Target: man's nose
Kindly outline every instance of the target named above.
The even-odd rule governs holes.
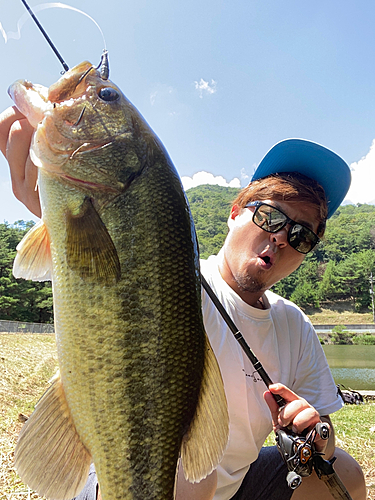
[[[276,244],[279,248],[283,248],[287,246],[288,244],[288,225],[283,228],[275,233],[270,233],[270,237],[272,242]]]

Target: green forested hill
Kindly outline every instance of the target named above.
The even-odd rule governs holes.
[[[52,304],[52,292],[50,282],[35,282],[21,279],[17,280],[13,277],[12,270],[13,263],[16,253],[16,246],[26,232],[33,226],[33,222],[17,221],[13,226],[6,223],[0,224],[0,319],[7,320],[47,323],[53,321]]]
[[[200,252],[201,258],[206,258],[210,255],[217,254],[222,245],[227,233],[227,221],[230,211],[231,204],[236,197],[240,189],[232,188],[228,188],[215,185],[204,185],[190,189],[186,192],[192,213],[199,242]]]
[[[323,301],[352,300],[357,311],[368,311],[371,301],[369,277],[372,271],[375,280],[375,205],[349,205],[340,207],[328,222],[324,241],[318,245],[313,253],[308,255],[299,269],[273,287],[276,292],[292,300],[299,305],[318,307]],[[200,247],[201,257],[205,258],[219,250],[227,233],[226,222],[229,214],[231,203],[238,193],[237,189],[214,186],[201,186],[188,190],[187,194],[195,223]]]
[[[318,307],[329,301],[351,300],[357,311],[368,312],[371,302],[369,277],[372,271],[375,280],[375,205],[348,205],[340,207],[328,222],[324,240],[293,274],[275,285],[272,289],[303,307],[307,306]],[[53,322],[51,286],[49,282],[41,283],[15,279],[12,274],[12,267],[17,245],[27,230],[32,226],[32,222],[19,221],[12,225],[5,223],[0,225],[0,319],[4,319],[35,322]],[[207,185],[189,189],[187,193],[197,232],[200,248],[201,257],[205,258],[219,251],[227,233],[227,222],[231,205],[239,190],[234,188]]]

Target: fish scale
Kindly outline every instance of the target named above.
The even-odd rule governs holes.
[[[180,455],[186,478],[193,482],[202,479],[216,467],[224,451],[228,436],[228,419],[225,396],[219,369],[205,333],[202,321],[197,243],[191,215],[179,178],[164,148],[140,115],[112,82],[102,79],[99,72],[86,62],[72,69],[50,88],[48,102],[41,96],[40,109],[30,104],[29,93],[38,91],[30,83],[16,82],[9,91],[24,115],[40,116],[30,153],[39,170],[38,180],[43,216],[40,225],[31,231],[20,244],[14,267],[15,276],[37,279],[52,277],[56,337],[60,372],[21,432],[15,453],[17,469],[22,478],[41,495],[58,500],[69,500],[83,488],[92,459],[95,465],[103,500],[173,500],[177,464]],[[100,97],[102,88],[110,88],[106,95],[118,95],[114,101],[106,102]],[[50,260],[37,257],[50,255]]]

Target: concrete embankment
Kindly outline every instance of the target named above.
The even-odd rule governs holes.
[[[339,326],[344,326],[345,328],[348,332],[363,333],[370,333],[375,334],[375,324],[373,323],[371,324],[347,324],[341,325]],[[331,333],[334,327],[338,326],[336,325],[326,325],[314,324],[314,327],[317,333]]]

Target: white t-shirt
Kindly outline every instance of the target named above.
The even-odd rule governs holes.
[[[300,396],[304,398],[322,415],[330,414],[343,407],[318,338],[307,316],[294,304],[269,291],[265,293],[264,299],[267,309],[261,310],[248,305],[236,294],[222,278],[218,268],[220,254],[201,261],[201,271],[252,350],[263,366],[272,381],[284,384]],[[222,461],[218,467],[218,486],[213,500],[228,500],[236,493],[251,463],[255,461],[265,440],[272,429],[272,423],[270,411],[263,398],[266,387],[232,333],[227,326],[208,295],[203,291],[202,295],[204,322],[207,333],[221,369],[228,405],[230,421],[230,429],[229,442]]]

